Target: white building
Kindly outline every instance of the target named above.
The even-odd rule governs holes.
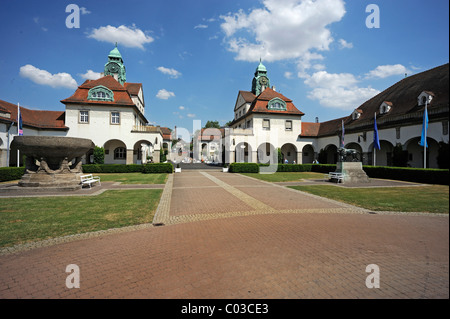
[[[117,46],[109,53],[103,76],[96,80],[87,80],[76,90],[72,96],[61,101],[65,106],[65,112],[41,111],[33,111],[21,107],[24,131],[24,135],[66,136],[92,139],[95,145],[105,149],[105,163],[114,164],[120,164],[145,163],[149,160],[159,162],[161,148],[170,149],[170,133],[158,126],[149,126],[148,121],[144,115],[145,106],[143,88],[141,83],[127,83],[124,63]],[[17,132],[17,106],[0,100],[0,166],[16,165],[16,150],[10,150],[9,146]],[[91,162],[91,154],[87,154],[83,162],[87,163]]]
[[[270,83],[266,68],[260,63],[256,70],[252,83],[252,91],[240,91],[234,107],[234,119],[223,135],[222,145],[225,152],[223,159],[226,163],[238,162],[277,163],[277,148],[281,149],[283,160],[289,163],[312,163],[315,159],[322,163],[337,163],[337,150],[342,144],[342,122],[344,126],[344,147],[355,149],[362,155],[363,164],[383,166],[400,166],[423,167],[424,161],[423,147],[418,145],[421,137],[424,110],[426,105],[428,111],[429,121],[427,136],[428,146],[426,155],[428,167],[437,169],[439,149],[445,143],[448,150],[449,134],[448,130],[449,112],[449,68],[448,64],[405,78],[355,109],[349,116],[321,123],[302,122],[301,118],[304,114],[295,107],[291,100],[269,87]],[[373,139],[375,113],[381,148],[374,153]]]

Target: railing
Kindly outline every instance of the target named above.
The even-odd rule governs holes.
[[[158,126],[144,126],[134,125],[132,129],[132,132],[142,132],[155,133],[159,133],[160,131],[160,127]]]

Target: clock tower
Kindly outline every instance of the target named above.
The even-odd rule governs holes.
[[[105,65],[104,71],[104,75],[110,75],[114,77],[119,83],[123,85],[126,81],[126,71],[125,66],[124,66],[122,57],[117,47],[117,42],[116,45],[114,49],[110,51],[109,55],[108,56],[108,61]]]
[[[266,67],[262,64],[261,59],[260,62],[257,68],[256,69],[252,83],[252,93],[256,95],[258,95],[262,93],[267,87],[270,87],[270,81],[268,77],[267,76],[267,71]]]

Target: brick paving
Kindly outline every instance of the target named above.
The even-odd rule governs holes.
[[[237,298],[294,298],[449,298],[449,228],[448,215],[436,215],[381,212],[373,214],[369,211],[239,175],[225,174],[215,171],[191,171],[171,175],[166,184],[153,223],[166,226],[145,225],[83,237],[34,249],[9,251],[0,255],[0,298]],[[80,288],[66,288],[66,267],[71,263],[80,267]],[[380,288],[366,288],[366,267],[370,264],[378,265],[380,272]]]

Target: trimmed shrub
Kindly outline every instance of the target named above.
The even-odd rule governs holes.
[[[142,165],[142,173],[146,174],[157,173],[173,173],[174,169],[173,165],[170,163],[152,163],[148,164]]]
[[[138,164],[87,164],[82,166],[83,172],[86,173],[131,173],[135,172],[146,173],[173,173],[173,165],[170,163],[150,163],[142,165]]]
[[[95,146],[93,153],[93,156],[94,164],[104,164],[105,151],[103,147],[101,147]]]
[[[231,163],[229,168],[229,172],[236,173],[259,173],[259,165],[255,163]]]
[[[311,172],[315,172],[324,173],[334,172],[336,169],[336,164],[311,164]]]
[[[0,182],[3,182],[16,180],[21,179],[21,178],[25,171],[25,167],[1,167],[0,170]]]
[[[372,178],[376,178],[398,180],[420,183],[432,184],[449,185],[449,169],[434,169],[412,168],[386,167],[384,166],[362,166],[367,175]]]
[[[277,172],[310,172],[312,164],[278,164],[278,167]]]
[[[82,168],[84,173],[125,173],[138,172],[142,172],[142,165],[134,164],[128,164],[130,165],[122,164],[86,164],[82,166]]]

